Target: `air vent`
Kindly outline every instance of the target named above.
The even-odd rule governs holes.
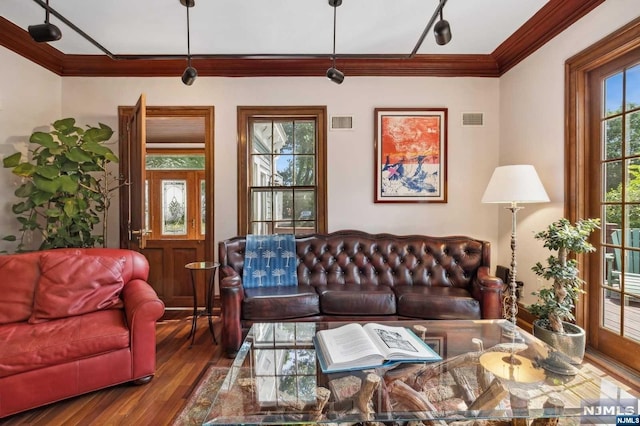
[[[343,116],[331,116],[331,125],[330,130],[353,130],[353,116],[349,115]]]
[[[469,126],[473,126],[475,127],[484,125],[484,122],[483,113],[463,113],[462,116],[462,126],[464,127]]]

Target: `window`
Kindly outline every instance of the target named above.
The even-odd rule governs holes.
[[[326,109],[322,107],[238,107],[239,139],[239,233],[265,234],[286,233],[303,234],[326,231]]]
[[[176,239],[184,239],[199,240],[205,237],[205,222],[204,155],[199,153],[181,153],[155,152],[146,155],[146,189],[147,209],[145,213],[147,226],[151,231],[149,240]]]

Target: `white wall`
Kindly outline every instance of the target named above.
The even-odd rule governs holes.
[[[0,47],[0,124],[0,159],[20,151],[26,156],[28,148],[28,139],[32,132],[38,130],[49,131],[48,125],[60,117],[62,78],[3,47]],[[10,208],[17,200],[13,193],[19,184],[19,179],[8,169],[0,168],[0,238],[10,234],[16,235],[19,226]],[[15,244],[0,241],[0,250],[13,251]]]
[[[103,122],[117,129],[117,105],[134,105],[140,93],[146,93],[148,105],[215,105],[215,241],[233,236],[237,233],[236,106],[242,105],[327,105],[328,115],[354,114],[354,131],[328,131],[328,214],[329,230],[358,229],[372,232],[413,233],[432,235],[468,235],[495,242],[497,231],[494,206],[480,204],[480,199],[489,178],[498,161],[498,80],[486,78],[391,78],[347,77],[344,83],[338,86],[323,78],[225,78],[199,77],[192,87],[183,86],[178,76],[170,78],[63,78],[62,115],[76,117],[79,123]],[[374,112],[375,107],[447,107],[449,115],[449,139],[448,204],[373,204],[374,170],[373,164]],[[477,128],[461,128],[461,112],[484,112],[486,126]],[[117,245],[117,222],[111,226],[110,245]]]
[[[541,242],[533,239],[533,234],[564,215],[564,67],[565,61],[640,15],[640,3],[636,0],[608,0],[559,35],[500,78],[500,164],[534,164],[552,201],[547,204],[530,204],[518,213],[518,277],[525,282],[524,303],[528,304],[536,300],[530,293],[542,284],[531,270],[531,266],[547,257],[549,252],[541,246]],[[500,212],[499,217],[499,259],[501,264],[509,265],[510,260],[509,242],[511,230],[510,212]]]

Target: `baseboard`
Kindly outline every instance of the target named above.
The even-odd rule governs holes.
[[[637,393],[640,392],[640,375],[637,371],[630,368],[592,348],[587,347],[584,359],[612,377],[628,386]]]

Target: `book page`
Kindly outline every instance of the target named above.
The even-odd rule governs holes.
[[[385,358],[390,359],[420,359],[424,358],[428,359],[439,358],[433,351],[415,336],[415,334],[409,332],[406,328],[402,327],[387,326],[374,323],[368,323],[363,328],[371,338]]]
[[[354,323],[328,330],[324,330],[318,333],[322,342],[328,350],[327,355],[330,359],[328,360],[330,364],[348,362],[375,355],[381,358],[381,354],[375,345],[371,341],[367,334],[359,324]]]

